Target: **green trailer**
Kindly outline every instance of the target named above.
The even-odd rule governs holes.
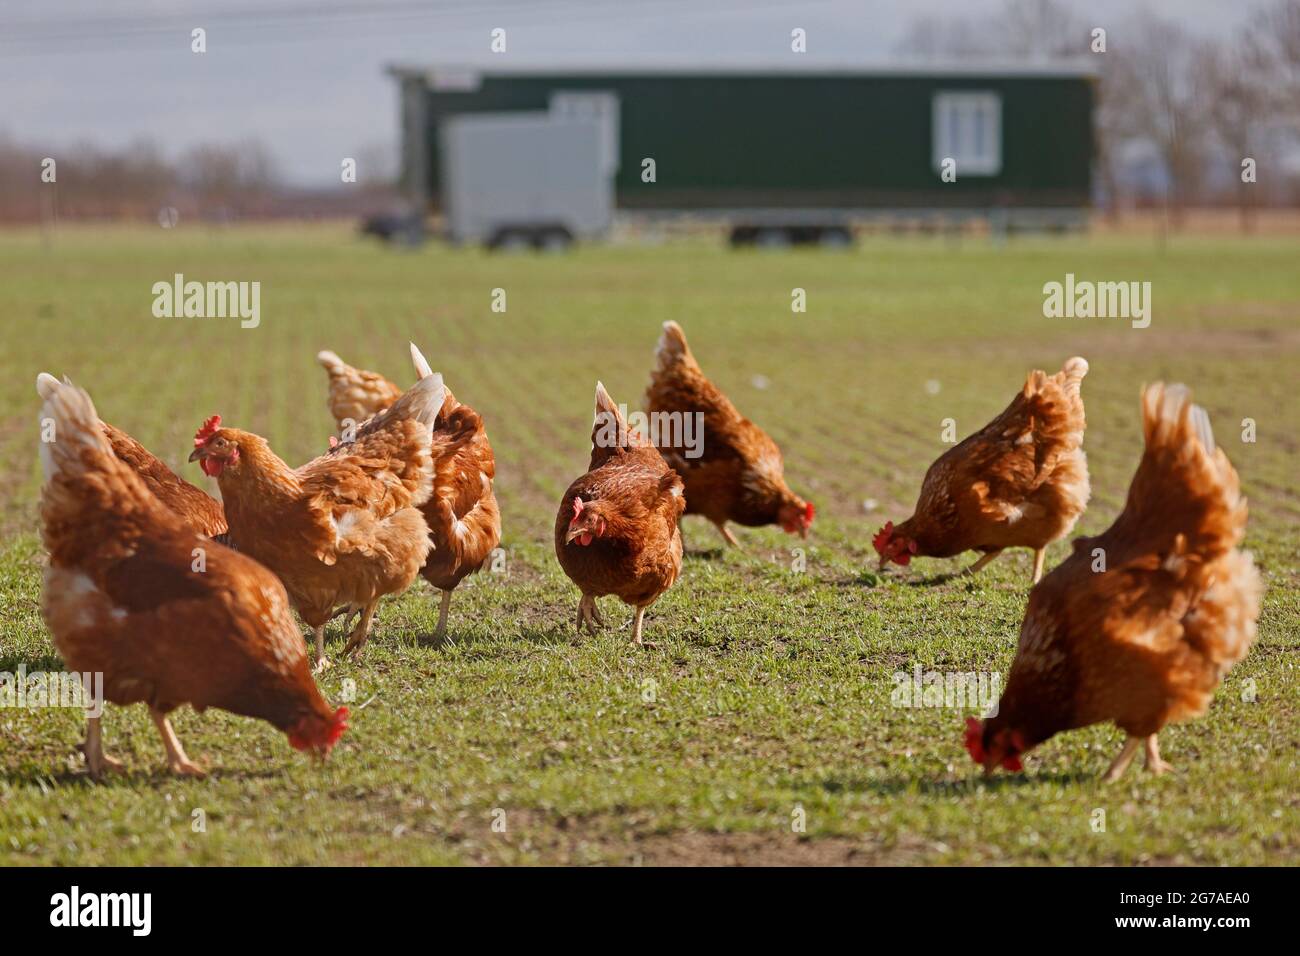
[[[713,217],[730,226],[733,241],[843,241],[861,220],[946,223],[981,217],[998,229],[1077,227],[1083,223],[1092,195],[1094,76],[1089,64],[850,67],[794,65],[800,56],[791,53],[791,65],[771,67],[533,69],[507,66],[391,68],[401,87],[404,189],[417,209],[442,210],[450,204],[439,135],[454,118],[465,114],[590,113],[610,118],[611,175],[615,207],[620,215]]]

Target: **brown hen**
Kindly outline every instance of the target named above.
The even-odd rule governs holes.
[[[200,712],[210,706],[266,720],[287,734],[293,747],[326,754],[346,728],[347,709],[331,710],[312,680],[302,639],[292,619],[286,590],[271,572],[252,559],[197,534],[149,491],[144,480],[115,456],[87,393],[68,384],[47,390],[42,416],[56,424],[54,440],[39,445],[45,481],[41,497],[42,535],[49,554],[41,606],[56,647],[71,672],[102,675],[104,699],[120,705],[145,702],[163,740],[171,770],[181,774],[203,774],[202,769],[188,758],[169,722],[168,713],[187,702]],[[92,701],[83,751],[92,777],[123,765],[104,753],[97,701]]]
[[[1047,545],[1069,533],[1086,507],[1090,492],[1086,460],[1082,445],[1086,421],[1080,387],[1089,365],[1082,357],[1074,357],[1053,377],[1037,370],[1030,373],[1022,390],[998,417],[941,456],[927,470],[913,516],[896,526],[888,522],[872,540],[882,568],[891,561],[906,566],[913,556],[951,557],[971,549],[984,555],[966,570],[970,574],[981,569],[1008,547],[1027,547],[1034,550],[1033,583],[1042,577]]]
[[[1159,755],[1156,734],[1167,724],[1203,715],[1227,670],[1244,657],[1255,639],[1262,585],[1249,553],[1238,550],[1247,520],[1247,502],[1240,496],[1238,476],[1222,450],[1215,447],[1208,417],[1183,386],[1156,384],[1143,389],[1142,404],[1145,451],[1131,484],[1123,512],[1103,535],[1075,540],[1073,554],[1032,590],[1007,684],[994,717],[968,721],[966,746],[987,773],[999,766],[1018,771],[1021,754],[1060,732],[1112,720],[1129,738],[1105,775],[1111,781],[1123,773],[1140,745],[1145,745],[1146,767],[1157,774],[1169,768]]]
[[[647,411],[660,420],[654,436],[667,463],[679,473],[684,481],[687,514],[701,514],[713,523],[731,546],[739,543],[726,525],[729,520],[750,527],[778,524],[787,532],[806,537],[813,522],[815,507],[790,490],[785,481],[783,457],[779,447],[761,428],[740,414],[730,400],[705,376],[690,350],[681,327],[674,321],[665,322],[656,353],[657,365],[646,393]],[[684,440],[693,420],[702,420],[701,444],[693,448]]]
[[[434,375],[416,384],[383,413],[374,417],[357,431],[355,439],[294,470],[285,464],[259,435],[220,426],[219,415],[208,421],[196,436],[192,460],[200,461],[205,473],[217,477],[230,525],[242,551],[262,562],[281,578],[297,611],[314,631],[318,669],[328,665],[324,655],[324,629],[335,608],[349,604],[363,609],[343,652],[360,656],[366,644],[375,607],[382,596],[404,592],[418,574],[431,548],[427,526],[418,509],[432,493],[435,453],[432,425],[445,396],[440,376]]]
[[[105,422],[100,423],[116,457],[131,468],[143,481],[145,485],[166,507],[183,520],[188,527],[196,533],[230,546],[227,523],[221,503],[205,492],[178,476],[129,434]],[[37,391],[43,399],[48,399],[59,389],[66,386],[48,373],[41,373],[37,379]]]
[[[323,350],[317,354],[317,361],[327,370],[329,377],[328,407],[341,433],[349,433],[371,416],[391,406],[403,393],[402,389],[379,374],[355,368],[343,362],[337,354],[328,350]]]
[[[578,630],[585,624],[593,634],[601,621],[595,599],[612,594],[634,608],[632,643],[643,646],[642,629],[644,613],[679,577],[682,565],[682,543],[678,523],[685,506],[682,480],[646,438],[631,430],[601,383],[596,383],[596,418],[592,435],[593,446],[588,471],[571,484],[562,498],[554,528],[555,550],[562,568],[582,592],[577,615]]]

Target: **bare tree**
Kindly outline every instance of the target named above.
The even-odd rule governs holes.
[[[1207,129],[1203,116],[1207,97],[1205,83],[1196,71],[1201,48],[1185,30],[1175,22],[1146,15],[1127,35],[1127,49],[1124,54],[1125,75],[1132,85],[1121,94],[1130,99],[1133,112],[1132,120],[1156,150],[1163,164],[1167,182],[1167,205],[1170,223],[1174,228],[1181,227],[1186,205],[1201,184]]]
[[[1248,45],[1230,51],[1206,45],[1197,53],[1194,68],[1205,91],[1205,117],[1215,142],[1236,170],[1234,191],[1242,231],[1251,231],[1254,220],[1253,209],[1256,202],[1258,187],[1253,176],[1248,180],[1241,168],[1245,161],[1258,162],[1266,139],[1266,125],[1274,111],[1274,97],[1263,62],[1252,54]]]
[[[1300,0],[1277,0],[1261,9],[1246,32],[1243,43],[1244,55],[1252,65],[1269,83],[1275,108],[1291,122],[1300,123]]]

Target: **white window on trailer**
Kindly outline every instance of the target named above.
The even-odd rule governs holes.
[[[957,179],[966,176],[995,176],[1001,171],[1002,147],[1001,124],[1001,98],[996,92],[940,91],[934,95],[932,103],[932,162],[936,171],[942,171],[945,159],[955,160]]]
[[[549,102],[549,112],[553,115],[568,118],[588,119],[599,123],[601,128],[601,169],[612,175],[618,172],[620,161],[619,153],[620,115],[618,95],[611,91],[557,90],[552,92]]]

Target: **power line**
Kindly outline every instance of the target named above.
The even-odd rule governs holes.
[[[0,34],[0,50],[10,56],[95,52],[99,49],[187,47],[190,30],[201,25],[212,36],[211,26],[219,23],[217,36],[242,45],[301,41],[332,27],[346,26],[349,38],[376,38],[392,34],[392,29],[418,19],[460,20],[453,28],[460,29],[471,19],[517,16],[534,26],[537,22],[570,24],[600,22],[611,24],[628,21],[659,20],[689,12],[690,18],[769,11],[789,8],[788,0],[729,0],[724,4],[703,8],[691,0],[664,0],[616,10],[567,0],[536,0],[484,9],[481,4],[461,4],[433,9],[408,3],[338,6],[326,9],[327,17],[313,16],[323,11],[316,9],[300,18],[290,11],[253,11],[235,16],[233,11],[224,11],[225,24],[210,16],[122,17],[79,22],[72,29],[60,24],[51,29],[12,32],[7,25]]]

